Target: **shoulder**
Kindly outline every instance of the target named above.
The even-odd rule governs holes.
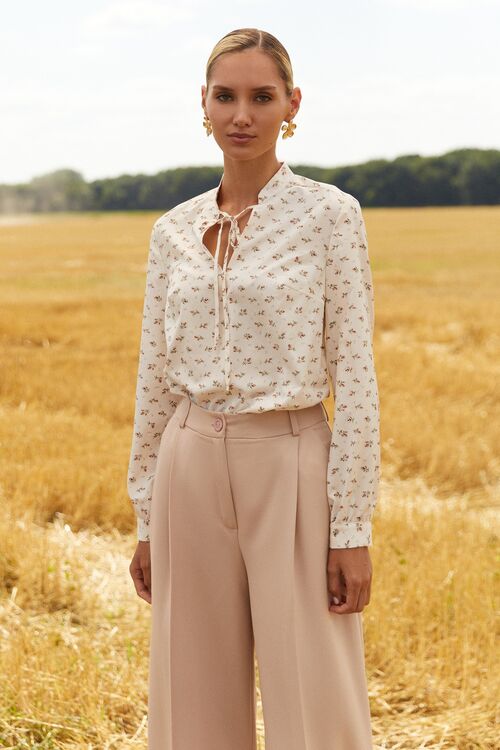
[[[310,196],[316,204],[323,203],[326,211],[330,213],[331,219],[335,222],[344,211],[360,210],[360,205],[358,199],[351,194],[343,190],[333,183],[328,183],[304,176],[295,173],[292,188],[293,190],[302,193],[302,197]]]
[[[210,198],[217,188],[212,188],[205,191],[177,204],[166,211],[155,220],[153,227],[153,231],[161,234],[172,222],[175,223],[180,220],[190,220],[198,215],[200,207]]]

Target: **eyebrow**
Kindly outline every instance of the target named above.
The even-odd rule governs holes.
[[[263,90],[268,90],[277,89],[277,85],[265,85],[261,86],[255,87],[251,89],[252,91]],[[215,85],[212,87],[214,90],[218,90],[223,89],[229,91],[234,91],[228,86],[219,85]]]

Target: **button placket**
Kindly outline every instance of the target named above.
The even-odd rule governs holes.
[[[219,280],[222,276],[222,298],[224,327],[223,358],[223,366],[225,390],[226,394],[230,394],[230,371],[231,367],[229,325],[229,307],[227,287],[227,266],[229,259],[229,252],[232,247],[233,254],[237,251],[242,232],[239,230],[238,218],[248,210],[257,208],[259,203],[250,205],[234,216],[219,209],[217,221],[220,225],[219,228],[215,253],[213,257],[214,301],[215,315],[213,337],[213,347],[215,347],[219,337],[219,307],[220,303]],[[221,242],[223,225],[225,221],[229,221],[228,239],[221,269],[218,261]]]
[[[230,386],[229,382],[230,372],[230,353],[229,348],[230,344],[229,337],[229,306],[227,288],[227,280],[226,271],[224,271],[223,286],[224,302],[224,347],[225,363],[224,367],[225,373],[225,379],[226,393],[230,394]]]

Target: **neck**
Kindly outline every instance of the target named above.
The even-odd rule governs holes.
[[[282,164],[274,154],[265,154],[257,159],[241,161],[225,156],[223,178],[217,196],[217,202],[222,211],[232,214],[237,214],[247,206],[258,202],[258,195],[260,191],[280,168]]]

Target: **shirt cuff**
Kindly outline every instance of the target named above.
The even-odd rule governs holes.
[[[149,526],[141,517],[137,517],[137,541],[150,541]]]
[[[363,522],[354,522],[343,524],[335,525],[332,521],[330,527],[330,537],[329,548],[351,548],[365,546],[370,546],[372,542],[372,524],[368,521]]]

